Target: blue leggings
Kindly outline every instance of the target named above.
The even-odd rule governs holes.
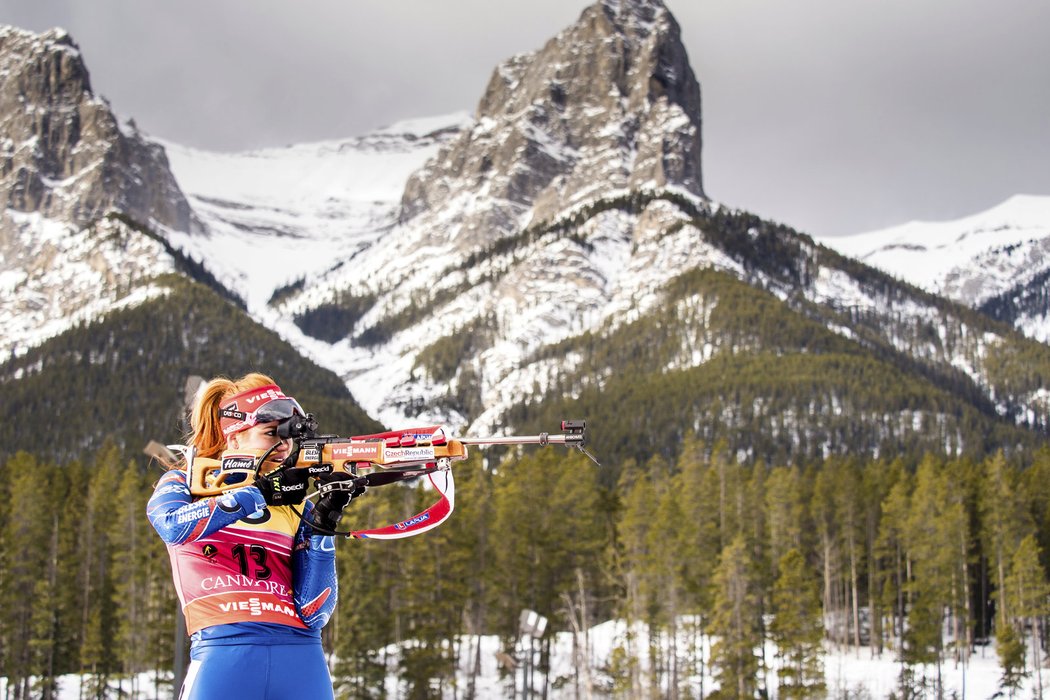
[[[313,644],[251,644],[194,646],[190,653],[191,660],[179,700],[329,700],[334,698],[332,682],[320,642]]]

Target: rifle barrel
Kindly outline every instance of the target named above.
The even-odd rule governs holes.
[[[499,436],[476,438],[457,438],[462,444],[471,445],[500,445],[533,444],[545,445],[550,444],[573,444],[583,442],[585,436],[573,434],[561,434],[551,435],[543,433],[539,435],[527,436]]]

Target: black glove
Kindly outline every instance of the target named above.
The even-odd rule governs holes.
[[[345,472],[335,472],[319,476],[317,489],[320,496],[309,517],[309,523],[322,532],[336,532],[343,509],[355,498],[365,493],[366,489],[366,480],[362,477],[357,477]]]
[[[308,488],[309,474],[306,468],[282,467],[256,479],[255,484],[259,489],[268,505],[276,506],[287,505],[299,505],[304,499]]]

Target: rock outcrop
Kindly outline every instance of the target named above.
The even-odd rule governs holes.
[[[107,102],[92,92],[89,74],[77,45],[65,31],[54,29],[40,35],[9,27],[0,27],[0,202],[7,211],[37,213],[46,218],[87,227],[109,211],[118,211],[142,223],[187,231],[193,226],[193,213],[169,169],[163,148],[145,138],[131,122],[121,126]],[[4,215],[4,226],[10,230],[10,219]]]
[[[408,182],[403,199],[402,223],[439,211],[440,222],[432,223],[436,238],[454,241],[462,250],[515,232],[528,225],[544,222],[577,204],[622,191],[652,188],[678,188],[703,197],[701,166],[701,96],[675,20],[660,0],[604,0],[585,9],[579,20],[534,53],[517,55],[496,68],[476,110],[476,123]]]

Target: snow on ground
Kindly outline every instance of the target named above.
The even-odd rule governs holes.
[[[828,645],[825,660],[825,672],[829,698],[841,698],[882,700],[896,693],[901,667],[890,651],[876,657],[870,648],[838,648]],[[476,644],[481,644],[480,669],[473,681],[476,697],[482,699],[519,697],[525,688],[525,659],[529,644],[523,639],[513,655],[502,654],[497,637],[470,638],[462,643],[460,655],[464,660],[458,674],[456,687],[445,684],[444,698],[463,698],[470,683],[470,664]],[[1000,674],[994,646],[978,648],[965,665],[945,661],[940,670],[946,698],[988,700],[997,694]],[[573,665],[572,634],[560,633],[554,642],[552,671],[549,679],[533,665],[530,674],[534,697],[541,697],[545,686],[550,700],[566,700],[587,697],[583,689],[587,674],[584,666]],[[624,625],[611,621],[594,627],[580,645],[589,648],[591,682],[595,689],[589,697],[608,697],[609,679],[601,669],[607,666],[614,649],[628,645]],[[141,674],[133,683],[126,678],[122,684],[125,699],[133,700],[173,700],[170,687],[156,687],[152,674]],[[82,700],[77,676],[66,676],[60,679],[60,690],[56,700]],[[407,688],[397,679],[395,658],[386,683],[387,697],[393,699],[407,697]],[[917,668],[917,675],[925,677],[928,690],[922,697],[935,697],[934,686],[938,672],[936,667]],[[1032,673],[1015,697],[1036,697],[1036,681]],[[704,668],[703,687],[705,696],[716,687],[709,668]],[[775,671],[770,671],[765,679],[773,700],[777,699]],[[645,649],[645,636],[635,636],[633,643],[635,649]],[[775,666],[774,648],[766,649],[766,658]],[[0,677],[0,695],[6,696],[6,681]],[[512,674],[506,670],[512,661],[517,661],[517,670]],[[699,695],[701,680],[696,677],[693,692]],[[1050,685],[1049,671],[1044,674],[1044,685]],[[533,646],[538,660],[539,642]]]

